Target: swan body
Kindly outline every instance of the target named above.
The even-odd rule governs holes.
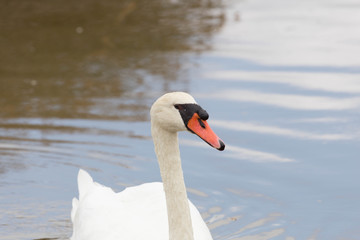
[[[187,130],[196,134],[212,146],[220,150],[224,149],[225,145],[212,131],[206,122],[208,115],[195,101],[189,94],[178,92],[166,94],[158,99],[153,105],[150,112],[152,133],[155,149],[158,160],[163,183],[155,182],[127,188],[121,192],[116,193],[110,188],[95,182],[86,171],[80,170],[78,176],[79,199],[74,198],[72,204],[71,219],[73,223],[73,234],[70,240],[142,240],[146,239],[167,240],[212,240],[210,232],[197,209],[187,198],[181,163],[177,137],[177,132]]]
[[[101,185],[93,181],[89,174],[83,170],[79,170],[78,181],[83,183],[82,188],[87,190],[81,194],[78,201],[75,197],[73,201],[72,218],[72,222],[79,223],[74,231],[71,240],[85,239],[90,240],[97,240],[101,239],[112,240],[123,240],[164,239],[169,240],[167,213],[165,195],[163,188],[163,184],[159,182],[147,183],[133,187],[129,187],[121,192],[116,193],[110,188]],[[212,239],[209,231],[199,212],[193,204],[189,201],[193,229],[194,229],[194,239]]]

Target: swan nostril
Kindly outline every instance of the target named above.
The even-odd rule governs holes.
[[[201,127],[205,129],[206,126],[205,125],[201,119],[199,118],[198,117],[198,121]]]

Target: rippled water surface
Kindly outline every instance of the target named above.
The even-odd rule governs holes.
[[[153,101],[165,92],[178,90],[190,92],[210,115],[209,124],[227,145],[225,152],[216,152],[195,136],[187,133],[180,134],[183,165],[189,197],[202,213],[215,239],[259,240],[268,239],[301,240],[305,239],[348,240],[360,239],[360,63],[360,14],[360,3],[354,0],[308,1],[263,0],[233,1],[203,1],[197,4],[178,1],[113,1],[64,4],[56,0],[49,3],[34,1],[21,3],[12,1],[1,3],[0,72],[0,239],[67,239],[72,231],[70,216],[72,198],[77,195],[76,177],[79,167],[88,170],[96,181],[120,191],[127,186],[161,180],[150,136],[149,109]]]

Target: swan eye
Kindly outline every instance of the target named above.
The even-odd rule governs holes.
[[[185,107],[180,104],[175,104],[174,107],[179,110],[185,110],[186,112],[186,108],[183,108]]]

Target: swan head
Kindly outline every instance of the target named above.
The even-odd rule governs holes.
[[[183,92],[173,92],[165,94],[156,100],[152,106],[150,111],[151,121],[152,125],[163,129],[170,132],[186,131],[186,130],[197,135],[211,146],[221,151],[225,149],[225,145],[223,142],[212,130],[206,121],[209,117],[208,113],[198,105],[192,96]]]

